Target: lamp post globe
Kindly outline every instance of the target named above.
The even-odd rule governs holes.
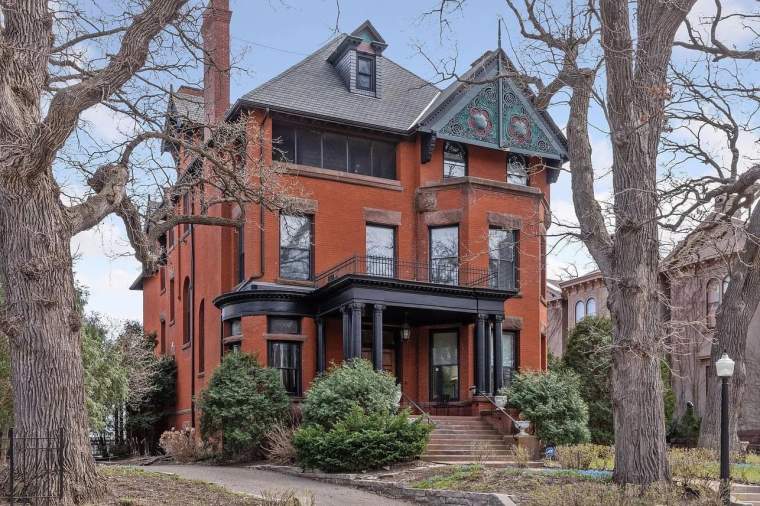
[[[731,377],[733,375],[735,363],[728,355],[725,351],[719,360],[715,362],[717,376],[723,378]]]

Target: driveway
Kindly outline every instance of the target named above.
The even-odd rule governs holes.
[[[268,471],[242,467],[187,465],[154,465],[143,469],[150,471],[173,473],[183,478],[203,481],[217,484],[235,492],[259,495],[264,491],[293,491],[300,497],[305,497],[311,493],[314,497],[317,506],[336,506],[348,505],[355,506],[388,506],[409,505],[410,503],[383,497],[361,490]]]

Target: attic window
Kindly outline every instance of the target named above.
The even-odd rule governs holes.
[[[507,158],[507,182],[512,184],[523,185],[528,185],[528,173],[526,160],[524,156],[517,154],[510,154]]]
[[[357,62],[356,85],[357,89],[368,91],[375,91],[375,64],[374,57],[358,55],[357,58]]]

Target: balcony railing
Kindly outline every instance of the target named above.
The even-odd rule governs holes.
[[[473,268],[460,263],[455,259],[436,259],[431,264],[416,262],[404,261],[382,257],[370,257],[354,256],[318,275],[315,280],[315,287],[320,288],[347,275],[357,275],[406,281],[410,281],[452,286],[472,288],[494,288],[496,276],[490,273],[487,269]]]

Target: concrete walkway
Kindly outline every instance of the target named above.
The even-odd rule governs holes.
[[[349,505],[364,506],[388,506],[409,505],[409,503],[379,496],[361,490],[263,470],[241,467],[189,465],[155,465],[143,468],[148,471],[172,473],[186,479],[199,480],[217,484],[235,492],[259,495],[265,491],[293,491],[300,497],[307,497],[310,493],[315,499],[316,506],[337,506]]]

